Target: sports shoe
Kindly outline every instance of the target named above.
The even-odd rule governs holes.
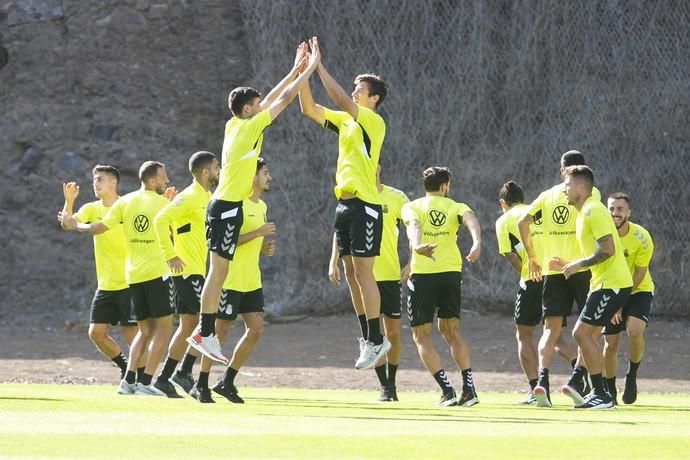
[[[390,349],[391,345],[387,338],[383,335],[383,340],[381,344],[377,345],[370,341],[366,341],[365,347],[362,350],[358,359],[355,364],[355,368],[360,370],[373,368],[380,358],[386,354]]]
[[[543,386],[537,385],[532,392],[533,395],[536,400],[536,407],[544,407],[549,408],[553,406],[550,400],[549,389]]]
[[[561,393],[570,398],[575,406],[582,404],[585,398],[579,393],[578,389],[574,387],[573,382],[569,382],[568,384],[561,386]]]
[[[398,401],[396,389],[395,385],[385,385],[380,387],[380,395],[377,401],[384,402],[391,402]]]
[[[390,397],[389,401],[395,402],[399,401],[397,394],[397,390],[395,385],[390,385],[388,386],[389,396]]]
[[[197,328],[193,334],[186,339],[187,343],[195,349],[212,360],[225,365],[229,364],[229,360],[222,354],[222,350],[219,342],[215,334],[213,334],[207,337],[201,336],[199,328]]]
[[[360,355],[361,355],[366,345],[366,341],[363,337],[359,337],[358,340],[359,345],[359,349]]]
[[[194,379],[190,373],[186,374],[176,371],[172,377],[172,383],[181,388],[184,392],[189,394],[195,382]]]
[[[127,380],[122,379],[120,382],[117,390],[117,394],[124,395],[131,395],[135,394],[135,383],[131,384],[126,381]]]
[[[236,404],[244,404],[244,400],[239,396],[237,388],[233,385],[226,385],[222,380],[217,382],[215,386],[212,389],[214,392],[224,397],[229,401]]]
[[[613,401],[611,397],[607,394],[599,395],[593,391],[586,396],[581,404],[575,406],[575,409],[609,409],[614,407]]]
[[[166,394],[160,390],[156,388],[153,384],[148,385],[144,385],[138,381],[135,385],[135,390],[133,394],[141,396],[166,396]]]
[[[464,407],[470,407],[479,403],[479,401],[476,392],[473,387],[471,388],[464,387],[461,397],[458,401],[458,405]]]
[[[182,396],[178,394],[176,390],[174,385],[168,380],[163,381],[157,378],[153,385],[154,387],[164,393],[168,398],[176,399],[182,398]]]
[[[451,391],[442,393],[441,399],[437,403],[436,405],[442,407],[454,406],[458,404],[458,401],[454,390],[449,390]]]
[[[637,395],[637,390],[636,377],[631,377],[630,375],[626,375],[624,386],[624,390],[622,398],[623,403],[628,404],[632,404],[636,401]]]
[[[190,389],[189,395],[201,403],[215,403],[211,396],[211,391],[207,388],[198,388],[196,384]]]
[[[518,403],[522,405],[527,405],[536,404],[537,401],[532,392],[530,391],[525,398]]]

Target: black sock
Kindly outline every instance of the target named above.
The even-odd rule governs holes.
[[[200,332],[201,336],[206,337],[215,334],[215,314],[201,313],[201,325]]]
[[[615,380],[616,382],[616,377],[612,377],[614,378],[605,378],[605,381],[606,387],[610,395],[615,399],[616,397],[617,392],[616,385]]]
[[[168,381],[172,375],[179,361],[168,357],[165,363],[163,368],[158,377],[159,380],[164,381]]]
[[[380,324],[378,317],[374,319],[368,319],[367,322],[368,335],[367,340],[371,341],[376,345],[380,345],[383,341],[383,337],[380,330]]]
[[[461,372],[463,380],[463,390],[470,390],[474,388],[472,373],[471,367],[467,369],[461,371]]]
[[[223,376],[223,382],[228,385],[233,385],[234,383],[234,379],[238,372],[239,371],[228,366]]]
[[[399,365],[388,363],[387,366],[387,372],[388,384],[392,386],[395,386],[396,382],[396,374],[398,366]]]
[[[597,374],[591,374],[590,376],[594,390],[597,395],[603,395],[605,392],[604,387],[603,378],[601,373]]]
[[[363,314],[357,316],[359,323],[362,335],[362,336],[366,341],[368,338],[368,325],[366,317],[367,316]]]
[[[531,390],[532,390],[536,387],[538,383],[538,379],[531,379],[530,378],[529,383]]]
[[[577,363],[577,359],[573,359],[570,364],[571,364],[571,369],[574,369]]]
[[[115,357],[111,358],[111,359],[120,369],[123,374],[126,372],[127,366],[127,360],[125,356],[121,353]]]
[[[386,372],[386,366],[387,365],[383,364],[379,366],[376,366],[374,369],[381,385],[382,386],[387,386],[388,384],[388,380]]]
[[[538,381],[538,386],[542,386],[548,390],[549,388],[549,369],[547,368],[543,368],[539,370]]]
[[[141,377],[139,379],[138,377],[139,384],[140,383],[143,385],[150,385],[152,380],[152,375],[146,373],[142,373]]]
[[[453,389],[452,386],[443,369],[442,369],[432,375],[444,393],[448,393],[454,390]]]
[[[178,371],[181,374],[189,374],[192,372],[193,366],[197,358],[189,353],[187,353],[184,357],[181,365]]]
[[[130,384],[134,384],[136,381],[136,375],[135,371],[127,371],[124,378],[127,383]]]
[[[573,384],[576,380],[580,379],[584,379],[586,384],[586,379],[588,375],[588,372],[586,367],[581,365],[579,365],[574,368],[570,378],[569,380],[569,384]]]
[[[138,367],[136,371],[136,377],[137,381],[140,381],[141,378],[144,373],[145,367]]]
[[[636,378],[637,371],[641,362],[642,361],[635,363],[629,360],[629,366],[628,368],[627,375],[631,376],[632,378]]]
[[[196,383],[198,389],[208,389],[208,386],[209,372],[200,372],[199,377]]]

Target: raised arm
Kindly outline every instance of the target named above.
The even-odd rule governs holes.
[[[467,228],[471,235],[473,242],[471,249],[465,259],[471,263],[475,263],[480,256],[481,250],[481,230],[479,221],[473,211],[466,211],[462,216],[463,225]]]
[[[527,212],[518,222],[518,226],[520,234],[520,239],[522,242],[528,257],[528,269],[530,278],[534,281],[538,282],[542,280],[542,269],[540,263],[537,258],[532,241],[529,227],[534,221],[534,217]]]
[[[301,89],[299,93],[300,108],[303,114],[317,123],[322,127],[325,123],[325,115],[324,108],[314,102],[310,87],[309,81],[307,81]]]
[[[79,186],[74,182],[69,182],[67,183],[63,183],[63,189],[64,203],[62,213],[72,215],[73,213],[74,204],[79,193]],[[62,229],[65,229],[64,224]]]
[[[306,62],[306,58],[308,51],[307,43],[301,42],[297,49],[292,69],[288,73],[279,83],[275,85],[271,91],[264,97],[260,103],[261,110],[270,107],[275,102],[278,97],[285,89],[299,74],[303,69]]]
[[[342,110],[347,112],[356,120],[358,116],[359,110],[358,106],[352,99],[330,74],[321,63],[317,68],[317,72],[330,99]]]

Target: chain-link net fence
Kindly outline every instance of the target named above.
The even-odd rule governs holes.
[[[309,0],[242,0],[244,25],[252,66],[252,84],[265,92],[289,70],[297,43],[311,35],[319,35],[325,65],[349,93],[354,75],[368,71],[385,75],[392,88],[381,110],[388,127],[382,155],[383,181],[407,192],[411,199],[421,196],[420,172],[426,165],[449,165],[455,174],[451,195],[475,208],[484,230],[483,253],[478,264],[464,268],[466,307],[510,311],[517,278],[497,253],[493,225],[500,212],[497,202],[498,187],[509,178],[523,184],[530,199],[558,181],[559,154],[573,147],[583,152],[594,170],[602,195],[624,190],[632,196],[633,219],[650,230],[657,246],[652,268],[658,291],[656,312],[687,316],[685,301],[690,295],[690,222],[688,180],[690,176],[690,3],[682,0],[653,2],[637,1],[579,2],[538,1],[423,1],[415,0],[320,2]],[[264,150],[275,179],[274,189],[268,197],[270,217],[279,225],[278,252],[264,273],[266,291],[274,310],[292,311],[306,308],[331,313],[348,298],[345,289],[337,291],[325,282],[335,201],[332,194],[337,148],[335,137],[300,115],[295,104],[266,132]],[[317,101],[331,106],[316,76],[311,82]],[[469,239],[463,235],[460,246],[467,252]]]

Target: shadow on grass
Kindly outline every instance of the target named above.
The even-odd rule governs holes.
[[[0,396],[0,400],[26,401],[44,401],[59,402],[63,402],[68,401],[64,399],[52,398],[30,397],[20,397],[4,396]]]

